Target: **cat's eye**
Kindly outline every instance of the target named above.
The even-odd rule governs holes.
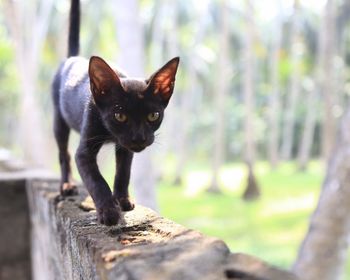
[[[148,121],[153,122],[159,119],[160,114],[158,113],[160,112],[153,112],[149,114],[148,115],[147,117]]]
[[[125,122],[127,120],[127,116],[125,114],[121,113],[115,113],[115,117],[117,121],[121,122]]]

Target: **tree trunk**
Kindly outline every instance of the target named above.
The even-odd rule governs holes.
[[[150,52],[150,56],[152,59],[152,67],[159,67],[164,64],[164,42],[166,35],[164,27],[165,21],[167,18],[166,14],[167,10],[167,6],[173,4],[166,1],[160,1],[155,7],[154,11],[155,15],[153,20],[151,38]],[[176,37],[176,32],[174,32]]]
[[[175,178],[174,183],[179,186],[183,180],[184,170],[189,154],[188,145],[189,139],[190,123],[187,121],[194,117],[193,112],[193,101],[198,91],[199,84],[195,66],[199,55],[196,52],[198,45],[202,42],[205,32],[207,16],[207,9],[202,9],[198,15],[195,15],[195,19],[198,24],[193,40],[190,44],[189,49],[191,50],[188,59],[186,79],[185,81],[186,85],[179,99],[180,107],[177,116],[177,123],[179,123],[178,119],[181,118],[181,128],[176,130],[176,134],[174,138],[176,141],[176,152],[177,160],[175,170]]]
[[[301,171],[305,171],[310,158],[313,138],[314,140],[314,135],[316,123],[318,99],[318,94],[319,86],[317,83],[316,87],[307,92],[306,106],[307,110],[304,125],[301,141],[299,145],[298,158],[297,157],[298,163],[298,169]]]
[[[179,116],[182,120],[181,125],[181,129],[178,130],[177,141],[177,153],[176,151],[177,160],[175,170],[175,177],[174,184],[178,186],[182,184],[183,180],[184,170],[188,157],[189,150],[188,149],[188,144],[189,125],[188,120],[192,119],[191,118],[190,109],[192,107],[191,100],[195,93],[197,89],[198,85],[196,73],[194,67],[194,60],[189,58],[189,63],[187,71],[187,84],[186,88],[187,90],[182,93],[180,106],[179,111]]]
[[[323,93],[324,109],[323,129],[322,138],[322,155],[324,160],[328,160],[330,153],[333,148],[334,144],[336,129],[336,120],[333,113],[333,109],[337,101],[334,82],[336,79],[334,64],[336,39],[335,23],[336,17],[336,4],[334,0],[328,0],[325,7],[323,25],[321,30],[323,38],[321,46],[320,46],[322,54],[321,69],[321,80]]]
[[[85,28],[88,28],[89,32],[85,35],[88,35],[85,37],[87,42],[84,44],[84,48],[80,50],[80,55],[88,57],[92,54],[96,53],[96,47],[98,47],[98,42],[102,41],[101,40],[101,33],[99,29],[101,28],[101,24],[96,24],[97,22],[101,22],[103,19],[104,6],[103,4],[97,5],[95,3],[91,3],[91,5],[87,5],[85,6],[90,6],[90,11],[85,11],[85,8],[84,11],[83,17],[87,20],[83,23],[86,24]]]
[[[270,165],[273,169],[277,167],[279,159],[279,130],[280,108],[280,94],[279,71],[279,59],[281,47],[282,39],[282,20],[280,14],[275,23],[273,31],[273,36],[270,67],[271,67],[271,92],[269,101],[268,122],[269,131],[268,136],[268,157]],[[277,0],[277,4],[279,8],[279,13],[281,13],[281,4],[280,0]]]
[[[243,194],[243,196],[244,200],[248,201],[257,199],[260,195],[260,190],[258,186],[256,178],[254,172],[253,167],[248,161],[247,163],[248,174],[247,179],[247,186]]]
[[[244,35],[243,55],[243,88],[245,112],[244,127],[244,142],[245,146],[244,151],[244,157],[248,170],[248,180],[246,188],[243,195],[243,199],[254,199],[258,197],[260,192],[258,185],[255,179],[254,170],[255,155],[254,126],[255,99],[254,88],[254,81],[255,77],[254,72],[254,65],[255,63],[253,55],[254,37],[254,24],[253,19],[254,11],[252,3],[250,0],[246,0],[245,16],[246,28]]]
[[[323,19],[322,25],[321,23],[318,39],[318,48],[317,59],[315,68],[314,72],[315,82],[312,88],[308,90],[307,94],[306,107],[307,109],[301,141],[299,145],[298,156],[298,169],[301,171],[305,171],[310,157],[312,145],[312,141],[314,137],[318,107],[319,103],[318,104],[319,97],[323,89],[322,88],[323,81],[322,68],[324,65],[323,61],[324,59],[324,25],[325,23]]]
[[[229,47],[229,10],[226,0],[222,0],[220,3],[220,28],[221,32],[219,34],[219,46],[220,50],[218,54],[218,65],[215,89],[214,100],[215,115],[214,132],[213,130],[214,140],[213,159],[212,172],[213,172],[210,186],[207,190],[210,192],[216,193],[220,192],[218,176],[220,169],[224,161],[225,144],[226,104],[226,98],[229,85],[230,70]]]
[[[122,69],[125,69],[130,76],[136,77],[140,77],[144,76],[145,58],[143,29],[140,21],[139,6],[139,0],[133,0],[126,1],[120,0],[116,0],[114,6],[115,7],[117,36],[121,51],[118,62]],[[152,148],[149,148],[141,153],[135,154],[132,169],[131,182],[134,188],[136,201],[138,203],[156,210],[158,209],[155,191],[155,176],[152,158]]]
[[[301,59],[300,20],[299,16],[300,12],[300,7],[299,0],[294,0],[294,12],[292,20],[291,33],[291,64],[292,70],[289,91],[286,102],[285,107],[285,112],[283,128],[281,153],[284,160],[291,160],[292,153],[294,134],[295,122],[296,114],[296,110],[300,88],[301,83],[300,82],[300,65]]]
[[[44,165],[49,166],[49,161],[48,144],[44,135],[45,128],[42,120],[44,119],[36,96],[40,57],[48,27],[48,22],[53,6],[53,0],[40,1],[34,5],[28,2],[20,3],[8,0],[5,3],[5,15],[10,31],[10,35],[13,39],[14,43],[16,64],[20,81],[20,90],[22,94],[20,101],[19,136],[18,134],[19,144],[23,151],[25,160],[30,164],[40,166]]]
[[[171,58],[179,55],[179,16],[178,12],[179,8],[179,3],[176,1],[160,1],[155,8],[156,9],[152,29],[152,38],[150,52],[152,59],[152,65],[155,67],[159,67]],[[179,157],[184,153],[184,149],[182,145],[181,137],[184,133],[185,127],[181,126],[179,130],[179,120],[184,117],[180,108],[178,108],[178,104],[181,99],[182,92],[179,89],[179,83],[176,86],[176,93],[172,96],[171,101],[167,107],[165,116],[160,133],[161,137],[160,138],[161,144],[166,142],[166,145],[161,145],[160,148],[161,153],[157,153],[161,161],[172,152],[176,150],[176,156]],[[158,176],[161,177],[163,170],[158,170]]]
[[[326,161],[334,144],[334,137],[336,129],[336,120],[333,113],[334,106],[337,102],[337,90],[334,82],[337,80],[336,73],[333,63],[336,48],[335,45],[335,6],[332,1],[328,1],[324,12],[324,16],[321,21],[318,42],[318,51],[317,64],[315,70],[316,84],[314,90],[308,94],[307,105],[307,112],[303,134],[301,143],[299,147],[298,161],[299,169],[301,170],[305,170],[311,153],[311,145],[315,129],[317,110],[317,104],[315,107],[315,102],[317,102],[319,96],[323,96],[323,104],[324,108],[322,142],[322,156]]]
[[[293,269],[302,279],[315,280],[334,280],[341,279],[341,275],[343,271],[347,257],[350,231],[350,220],[348,216],[350,212],[350,163],[349,159],[350,153],[350,108],[349,108],[342,120],[338,136],[336,148],[328,163],[327,174],[322,189],[317,207],[311,218],[309,229],[307,234],[302,244],[296,261]]]

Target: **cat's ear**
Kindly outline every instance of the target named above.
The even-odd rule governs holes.
[[[90,86],[93,97],[96,103],[97,103],[109,100],[112,93],[112,89],[122,90],[121,82],[119,78],[113,69],[101,58],[96,56],[91,56],[89,63],[89,72],[88,70],[90,81]]]
[[[159,95],[167,106],[174,89],[175,78],[178,66],[180,59],[179,57],[175,57],[168,62],[161,68],[152,75],[148,81],[150,90],[154,95]]]

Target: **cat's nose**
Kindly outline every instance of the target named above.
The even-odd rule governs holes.
[[[141,134],[137,135],[136,135],[131,138],[131,143],[134,145],[139,146],[143,146],[145,144],[146,140],[145,136],[143,135],[139,135]]]
[[[145,149],[147,145],[146,142],[146,138],[144,136],[140,135],[139,136],[135,136],[130,139],[129,149],[134,152],[139,152]]]

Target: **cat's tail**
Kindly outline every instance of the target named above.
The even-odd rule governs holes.
[[[75,56],[79,55],[79,41],[80,21],[80,0],[71,0],[70,16],[69,21],[68,45],[68,57]]]

